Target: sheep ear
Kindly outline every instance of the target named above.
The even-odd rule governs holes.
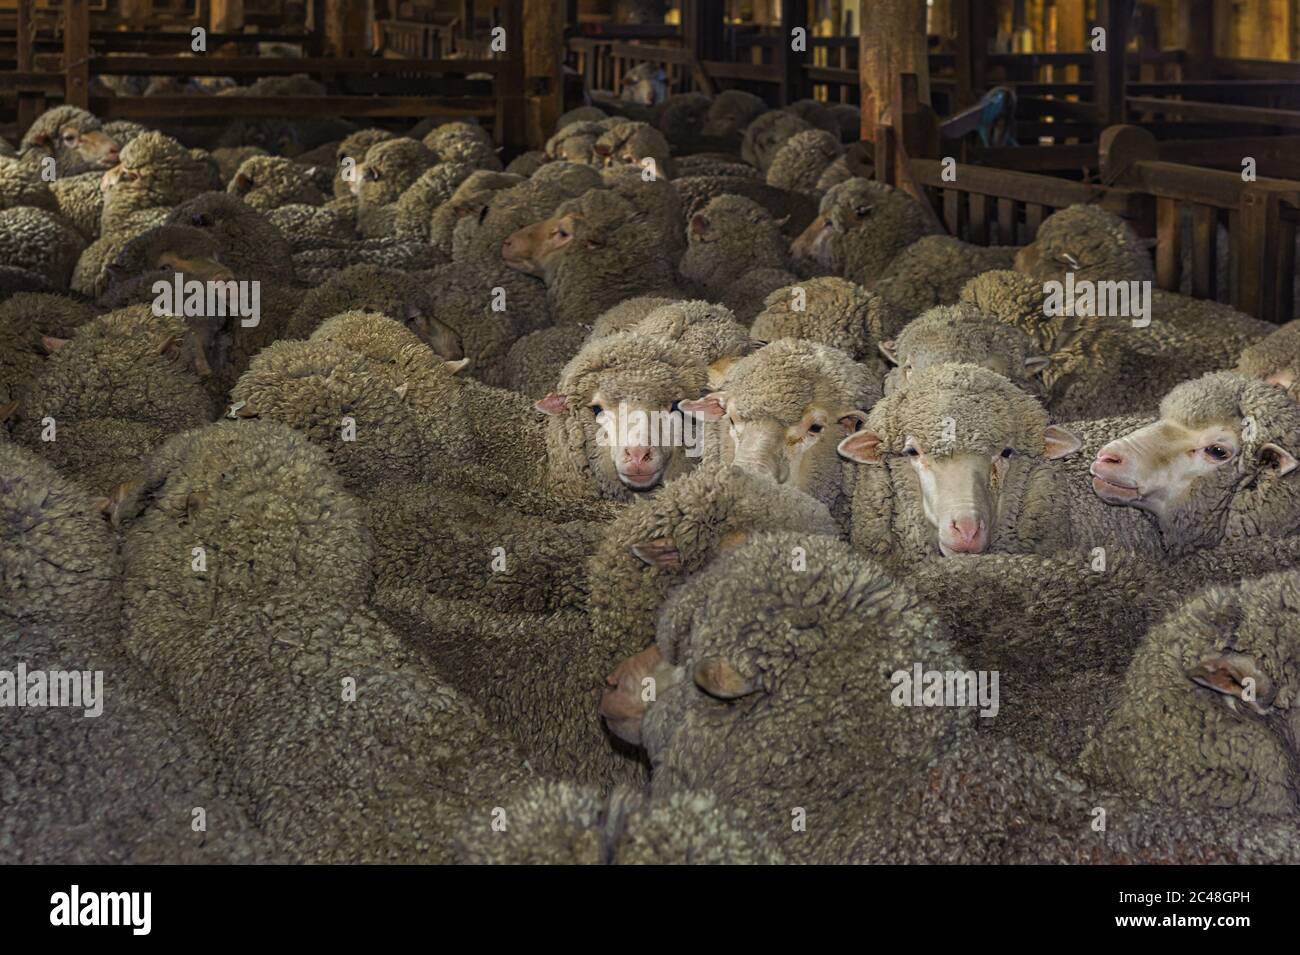
[[[453,375],[460,372],[470,364],[470,360],[467,356],[455,361],[444,361],[444,367]]]
[[[710,388],[716,390],[721,384],[731,367],[740,359],[736,356],[727,356],[718,359],[708,366],[708,383]]]
[[[243,419],[259,417],[259,414],[255,408],[246,401],[238,401],[231,405],[226,417],[230,419]]]
[[[42,351],[47,355],[52,355],[66,345],[69,339],[42,335],[40,339],[41,347]]]
[[[534,406],[536,410],[548,415],[560,415],[566,413],[568,409],[567,396],[552,391],[545,397],[537,401]]]
[[[30,141],[34,144],[43,145],[48,145],[50,141],[50,134],[46,132],[35,134]]]
[[[707,232],[709,225],[709,220],[702,214],[698,213],[691,218],[690,225],[690,234],[702,236]]]
[[[682,557],[672,537],[661,537],[632,545],[631,549],[634,554],[649,566],[677,570],[682,568]]]
[[[693,675],[694,682],[703,691],[717,698],[726,700],[739,698],[755,692],[753,681],[744,679],[729,660],[723,657],[712,657],[701,661],[696,665]]]
[[[20,404],[19,400],[15,400],[0,406],[0,425],[4,424],[15,416]]]
[[[886,360],[893,365],[901,364],[896,355],[896,343],[894,339],[878,342],[878,349]]]
[[[95,500],[96,505],[108,518],[111,525],[115,528],[119,526],[124,516],[123,509],[125,502],[136,494],[143,486],[143,481],[127,481],[119,484],[112,488],[107,497],[99,498]]]
[[[1051,361],[1050,357],[1046,356],[1031,356],[1025,359],[1024,366],[1025,373],[1029,376],[1037,375],[1041,373],[1050,365]]]
[[[464,356],[460,335],[451,326],[432,316],[423,316],[417,323],[421,336],[435,353],[445,360],[458,360]]]
[[[1055,425],[1049,425],[1044,432],[1045,456],[1049,459],[1057,459],[1065,457],[1079,450],[1082,446],[1082,440],[1070,432]]]
[[[679,402],[678,406],[681,411],[691,414],[703,420],[712,422],[720,420],[726,413],[726,392],[717,391],[710,393],[699,399]]]
[[[867,413],[861,410],[854,409],[839,417],[838,421],[845,434],[850,435],[860,430],[866,425],[867,419]]]
[[[878,433],[863,429],[847,436],[838,445],[838,452],[842,457],[857,463],[878,465],[883,463],[884,457],[882,445],[884,440]]]
[[[1296,376],[1294,371],[1290,369],[1283,369],[1273,373],[1264,379],[1266,383],[1278,386],[1288,391],[1295,384]]]
[[[593,144],[593,154],[605,157],[611,156],[612,148],[609,144],[601,143]]]
[[[1276,468],[1279,476],[1284,476],[1295,470],[1299,462],[1291,453],[1274,443],[1267,443],[1259,449],[1258,459],[1261,464]]]
[[[1241,653],[1225,651],[1217,655],[1205,658],[1187,670],[1186,675],[1195,683],[1244,701],[1261,711],[1269,706],[1276,694],[1276,688],[1270,678],[1261,671],[1253,659]]]

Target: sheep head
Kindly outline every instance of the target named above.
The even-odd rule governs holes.
[[[1222,540],[1258,536],[1286,537],[1300,530],[1300,481],[1295,454],[1300,452],[1300,407],[1280,390],[1264,382],[1223,371],[1176,386],[1162,402],[1160,419],[1103,446],[1091,466],[1094,492],[1107,504],[1136,507],[1154,516],[1168,550],[1175,553],[1215,544]]]
[[[653,106],[663,103],[668,97],[667,75],[664,68],[650,63],[643,63],[635,67],[624,75],[622,81],[621,100],[645,106]]]
[[[22,141],[23,148],[37,150],[53,157],[59,176],[69,176],[97,169],[108,169],[118,164],[119,144],[101,130],[101,122],[90,113],[75,107],[65,106],[50,110],[37,119]]]
[[[1123,219],[1096,206],[1072,206],[1055,213],[1042,222],[1033,243],[1021,249],[1015,260],[1015,269],[1040,281],[1063,280],[1067,272],[1073,272],[1077,280],[1150,281],[1155,278],[1150,256],[1141,245],[1135,232]]]
[[[791,245],[791,254],[796,258],[807,259],[860,284],[867,284],[882,277],[889,264],[902,249],[926,233],[927,227],[919,204],[904,192],[879,182],[856,178],[836,185],[822,199],[818,216]]]
[[[996,373],[971,365],[945,363],[914,375],[909,387],[886,397],[872,410],[865,427],[841,441],[838,450],[846,459],[869,466],[887,466],[893,488],[918,506],[911,509],[913,522],[920,516],[925,527],[910,530],[924,533],[933,549],[946,556],[959,553],[983,553],[996,544],[1002,520],[1013,520],[1035,470],[1045,460],[1065,457],[1080,448],[1080,439],[1061,428],[1048,425],[1046,412],[1036,401]]]

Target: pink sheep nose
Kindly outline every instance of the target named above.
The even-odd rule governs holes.
[[[986,542],[986,526],[983,519],[971,516],[954,519],[950,522],[947,545],[952,551],[962,553],[981,553],[984,549]]]
[[[515,238],[512,234],[504,240],[501,249],[502,257],[510,257],[514,254],[516,245]]]
[[[1101,448],[1097,455],[1096,461],[1101,464],[1112,466],[1120,466],[1125,463],[1122,455],[1117,451],[1108,446]]]
[[[650,447],[634,447],[627,447],[624,452],[625,460],[633,469],[641,469],[648,468],[651,463],[653,451]]]

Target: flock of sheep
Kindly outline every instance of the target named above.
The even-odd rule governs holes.
[[[1057,211],[1027,247],[976,247],[933,233],[914,198],[864,176],[851,151],[857,112],[811,101],[774,111],[746,93],[566,113],[545,149],[503,164],[485,131],[467,122],[423,123],[406,133],[289,122],[163,133],[60,106],[41,116],[16,149],[0,141],[0,721],[0,860],[28,862],[224,861],[582,863],[1300,861],[1300,569],[1300,336],[1215,303],[1155,290],[1146,321],[1048,307],[1052,281],[1151,283],[1151,254],[1126,223],[1093,206]],[[3,675],[102,671],[103,714],[7,701]],[[159,307],[159,290],[186,279],[222,290],[191,307]]]

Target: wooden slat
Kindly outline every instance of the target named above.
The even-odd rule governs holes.
[[[1300,111],[1235,105],[1185,100],[1174,100],[1151,97],[1128,97],[1129,108],[1136,110],[1148,110],[1168,115],[1179,115],[1192,119],[1272,125],[1290,128],[1300,128]]]
[[[1156,200],[1156,228],[1157,232],[1156,255],[1156,279],[1158,288],[1168,291],[1178,291],[1181,278],[1181,247],[1182,235],[1178,201],[1173,199],[1161,198]]]
[[[98,74],[123,75],[135,74],[154,75],[271,75],[330,72],[337,74],[373,74],[377,75],[411,73],[444,74],[490,73],[494,75],[504,72],[508,61],[496,60],[398,59],[361,57],[343,58],[313,57],[229,57],[221,58],[189,57],[96,56],[91,59],[92,70]]]
[[[959,164],[957,183],[962,191],[1012,199],[1027,203],[1034,203],[1054,208],[1062,208],[1070,205],[1095,203],[1125,218],[1139,218],[1148,213],[1149,198],[1134,190],[1101,187],[1027,173],[989,169],[983,167]],[[941,175],[941,165],[937,160],[917,160],[911,162],[912,174],[919,183],[947,190],[957,184],[945,182]]]
[[[999,234],[997,244],[1010,245],[1017,245],[1016,229],[1017,219],[1014,199],[998,199],[998,230]]]
[[[1048,213],[1048,209],[1040,203],[1025,203],[1025,227],[1024,244],[1032,243],[1035,239],[1043,220]]]
[[[66,86],[65,103],[83,108],[88,107],[89,89],[89,15],[87,0],[64,0],[64,66]]]
[[[986,195],[971,195],[969,200],[970,216],[968,234],[966,240],[977,245],[997,244],[997,238],[990,238],[990,222],[989,210],[990,200]]]
[[[231,118],[270,118],[343,116],[351,117],[494,116],[499,98],[490,97],[367,96],[324,96],[302,97],[278,96],[244,97],[182,96],[136,97],[92,97],[90,110],[103,119],[175,119],[180,117],[202,119]]]
[[[1192,294],[1199,298],[1215,299],[1217,292],[1217,225],[1218,211],[1215,207],[1197,204],[1192,206]]]

